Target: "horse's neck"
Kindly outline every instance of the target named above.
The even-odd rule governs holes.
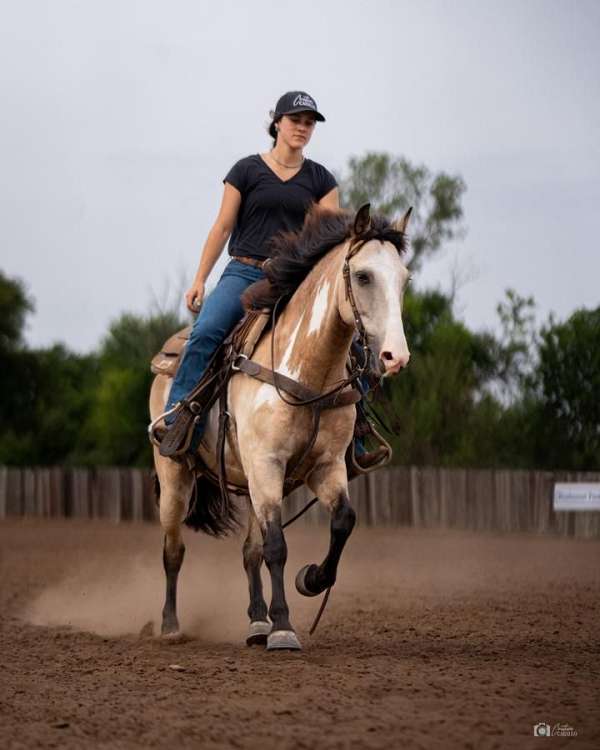
[[[344,378],[346,362],[353,332],[341,319],[338,307],[340,287],[343,283],[342,273],[343,251],[341,247],[330,252],[312,270],[294,294],[278,321],[275,335],[276,369],[285,374],[316,390],[321,391]]]

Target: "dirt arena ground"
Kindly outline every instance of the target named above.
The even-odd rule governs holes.
[[[161,532],[158,526],[15,520],[0,522],[0,748],[235,748],[269,750],[332,748],[457,748],[600,747],[600,543],[595,541],[434,531],[357,529],[342,560],[339,579],[316,635],[307,634],[319,601],[303,599],[293,588],[293,577],[302,563],[320,560],[327,546],[328,530],[289,529],[288,591],[291,613],[305,650],[299,653],[275,653],[244,647],[246,595],[238,538],[219,542],[189,532],[180,588],[180,618],[189,638],[179,644],[166,644],[150,634],[152,621],[156,633],[162,602]],[[578,737],[533,737],[533,725],[570,725]]]

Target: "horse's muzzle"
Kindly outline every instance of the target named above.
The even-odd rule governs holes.
[[[383,377],[389,377],[398,373],[407,366],[410,359],[410,354],[407,349],[405,352],[395,356],[389,351],[383,351],[380,356],[380,366],[383,373]]]

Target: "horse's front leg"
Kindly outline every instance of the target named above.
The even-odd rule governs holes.
[[[346,466],[337,463],[316,467],[307,483],[311,489],[328,508],[331,514],[330,531],[330,546],[327,554],[321,565],[313,564],[305,566],[296,575],[296,589],[305,596],[316,596],[335,583],[339,561],[345,544],[353,529],[356,517],[355,512],[349,503],[347,484]]]
[[[267,618],[267,606],[263,596],[263,592],[261,576],[261,568],[263,561],[263,536],[255,513],[251,503],[249,501],[248,516],[248,532],[243,548],[243,562],[248,580],[250,603],[247,611],[250,619],[249,633],[246,641],[247,645],[264,645],[267,641],[267,637],[271,630],[271,624]]]
[[[256,461],[249,473],[249,486],[252,502],[263,537],[263,556],[271,577],[272,598],[268,613],[272,623],[272,627],[267,639],[267,649],[300,649],[301,645],[289,620],[289,610],[285,596],[284,581],[284,569],[287,558],[287,548],[281,522],[281,508],[284,473],[283,467],[275,460]]]

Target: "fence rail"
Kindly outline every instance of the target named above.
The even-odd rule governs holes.
[[[553,486],[555,481],[586,482],[600,481],[600,473],[584,473],[465,469],[448,469],[428,467],[392,467],[354,480],[350,486],[351,500],[358,513],[359,522],[366,525],[458,528],[484,531],[548,533],[589,538],[600,538],[600,512],[554,512],[552,505]],[[58,517],[122,521],[157,520],[157,514],[151,471],[142,469],[122,468],[0,467],[0,519],[11,516]],[[284,516],[288,517],[299,510],[311,495],[303,487],[286,500]],[[297,523],[312,525],[328,523],[328,515],[324,507],[310,509]]]

